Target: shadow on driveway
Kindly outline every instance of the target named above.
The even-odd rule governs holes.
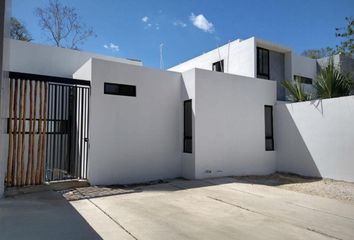
[[[10,197],[0,200],[0,239],[52,239],[101,239],[100,237],[78,212],[57,192],[49,191],[42,192],[19,195],[14,197]]]

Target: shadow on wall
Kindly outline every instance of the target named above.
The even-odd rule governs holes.
[[[299,174],[304,176],[317,177],[322,177],[318,168],[304,140],[299,131],[298,127],[294,121],[290,111],[286,104],[281,103],[276,105],[275,120],[275,145],[277,152],[277,171],[284,172]],[[318,111],[323,115],[322,103],[312,103]],[[292,109],[292,103],[290,106]]]

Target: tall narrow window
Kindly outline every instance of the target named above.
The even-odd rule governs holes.
[[[266,106],[264,107],[265,123],[265,150],[268,151],[272,151],[274,150],[274,146],[273,127],[273,107],[271,106]]]
[[[260,78],[269,79],[269,50],[263,48],[257,47],[257,77]]]
[[[216,62],[212,64],[212,70],[215,71],[220,72],[224,72],[224,60],[223,60]]]
[[[187,100],[185,101],[184,102],[184,149],[183,149],[185,153],[192,153],[192,100]]]

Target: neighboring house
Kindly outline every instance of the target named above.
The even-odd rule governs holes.
[[[251,38],[243,41],[238,40],[165,71],[145,68],[140,61],[102,56],[78,51],[11,40],[10,47],[9,65],[5,70],[9,71],[9,78],[4,81],[1,95],[3,104],[1,134],[2,141],[0,159],[2,163],[8,162],[7,186],[16,186],[38,184],[47,181],[75,178],[87,179],[93,184],[123,184],[178,177],[190,179],[251,174],[261,175],[270,174],[278,170],[279,163],[277,146],[282,146],[281,153],[286,156],[288,145],[278,144],[274,136],[284,136],[286,130],[277,131],[278,125],[285,129],[287,125],[276,123],[272,119],[288,119],[287,108],[276,109],[277,99],[285,100],[285,93],[279,83],[285,79],[291,79],[297,76],[307,79],[314,79],[317,71],[317,60],[294,55],[290,49],[264,41]],[[281,168],[291,172],[290,164],[283,164]],[[320,171],[308,171],[307,173],[322,176]],[[345,179],[354,178],[349,172]]]
[[[180,64],[168,69],[172,71],[183,72],[193,68],[197,68],[227,73],[256,78],[267,79],[272,80],[277,82],[277,99],[282,101],[287,100],[287,93],[280,83],[285,80],[298,79],[304,84],[305,90],[312,91],[312,86],[319,70],[328,63],[328,57],[317,60],[294,54],[292,49],[253,37],[245,40],[238,39]],[[332,57],[335,65],[344,73],[349,72],[354,73],[354,61],[352,58],[339,54]]]
[[[325,67],[331,59],[333,62],[334,66],[336,66],[340,72],[344,73],[345,74],[349,73],[354,74],[354,59],[350,57],[343,54],[338,54],[331,57],[325,57],[317,60],[319,69],[321,69]]]
[[[316,76],[317,72],[316,60],[301,56],[295,55],[290,48],[279,45],[253,37],[245,40],[239,39],[222,46],[171,68],[168,70],[182,72],[194,68],[198,68],[222,72],[255,78],[266,79],[272,80],[277,82],[277,100],[286,100],[286,94],[285,89],[281,86],[281,82],[299,77],[306,79],[306,83],[311,83]]]

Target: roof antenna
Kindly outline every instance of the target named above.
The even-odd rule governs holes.
[[[230,50],[230,39],[228,42],[228,46],[227,61],[227,73],[229,73],[229,64]]]
[[[224,72],[224,67],[222,63],[221,65],[221,59],[220,48],[217,42],[216,46],[217,45],[218,54],[220,63],[221,71]]]
[[[163,54],[163,43],[161,43],[160,46],[160,69],[163,70],[164,69]]]

